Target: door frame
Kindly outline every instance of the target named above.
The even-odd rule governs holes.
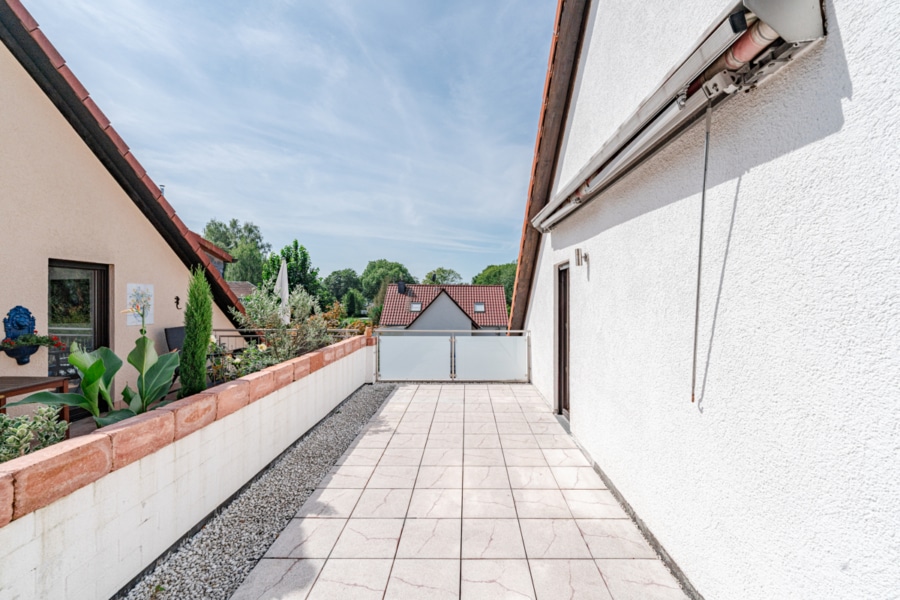
[[[94,347],[112,347],[111,342],[111,265],[95,263],[49,258],[48,263],[47,279],[48,325],[49,332],[49,304],[50,300],[49,277],[51,268],[64,268],[85,270],[95,272],[97,289],[91,301],[95,302],[94,313],[96,321],[93,327]],[[81,409],[73,408],[70,413],[72,422],[90,416],[88,412]],[[52,363],[48,356],[48,375]],[[70,391],[76,386],[70,384]]]
[[[570,352],[571,342],[571,271],[569,262],[565,261],[555,266],[555,314],[554,319],[555,337],[555,387],[556,403],[555,412],[570,420],[570,376],[571,356]],[[566,287],[563,290],[563,280]]]

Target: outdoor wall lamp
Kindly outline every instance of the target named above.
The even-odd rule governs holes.
[[[576,265],[581,266],[585,263],[589,262],[589,255],[587,252],[583,252],[581,248],[576,248]]]

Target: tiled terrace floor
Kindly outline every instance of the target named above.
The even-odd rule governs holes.
[[[469,599],[531,598],[546,599],[580,598],[625,600],[684,599],[684,594],[535,389],[529,385],[402,385],[389,399],[278,538],[232,599],[464,598]]]

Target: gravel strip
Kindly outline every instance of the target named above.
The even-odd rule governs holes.
[[[166,557],[127,594],[126,599],[227,599],[233,594],[325,475],[349,446],[396,386],[392,384],[373,384],[360,388],[288,450],[280,460],[269,468],[227,507],[214,517],[195,535],[187,539],[174,551]]]

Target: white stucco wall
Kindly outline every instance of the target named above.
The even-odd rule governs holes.
[[[227,416],[36,511],[27,514],[0,529],[0,600],[51,598],[86,599],[111,597],[197,524],[231,496],[360,386],[371,380],[373,347],[365,347]]]
[[[697,588],[707,599],[794,598],[896,598],[900,583],[900,325],[900,185],[897,154],[900,119],[895,33],[900,30],[900,5],[884,2],[827,2],[828,39],[756,92],[733,98],[714,113],[701,302],[697,403],[691,404],[691,368],[703,135],[699,125],[544,237],[526,325],[533,333],[533,381],[548,399],[554,396],[555,263],[571,260],[571,423],[573,432]],[[626,91],[645,82],[641,69],[605,68],[603,60],[589,60],[600,39],[626,66],[643,51],[665,72],[726,4],[709,0],[691,0],[676,7],[656,0],[631,9],[662,14],[674,25],[671,35],[635,22],[613,2],[595,2],[596,18],[562,161],[562,173],[575,173],[618,123],[597,125],[608,105],[615,116],[627,116],[640,94]],[[574,267],[575,248],[589,252],[589,266]],[[671,52],[662,41],[678,33]]]

